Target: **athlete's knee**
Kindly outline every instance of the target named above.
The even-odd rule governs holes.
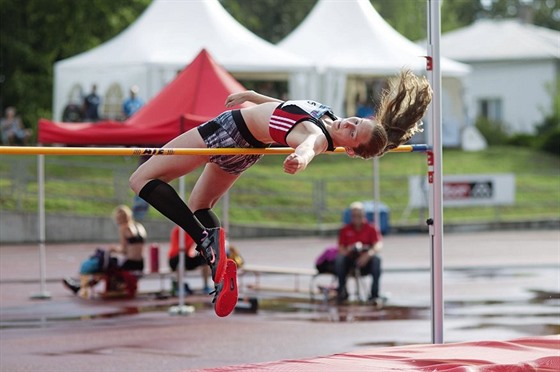
[[[150,180],[145,178],[141,176],[138,171],[135,171],[129,178],[129,187],[138,195],[142,189]]]
[[[208,210],[214,207],[220,197],[214,197],[202,196],[199,194],[194,195],[194,193],[190,195],[187,204],[191,210],[195,211],[204,210]]]
[[[128,182],[129,184],[129,186],[137,195],[142,187],[139,187],[139,178],[136,173],[135,171],[129,178]]]

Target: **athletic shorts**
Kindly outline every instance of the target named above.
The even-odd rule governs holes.
[[[198,130],[208,148],[264,148],[270,146],[255,139],[248,129],[244,120],[239,110],[231,110],[223,113],[217,117],[199,126]],[[223,170],[228,173],[235,175],[240,174],[258,161],[263,155],[259,154],[257,155],[214,155],[210,156],[210,162],[217,164]]]

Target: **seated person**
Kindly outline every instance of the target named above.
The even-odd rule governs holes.
[[[88,274],[99,272],[106,270],[143,271],[144,267],[143,252],[147,234],[143,225],[133,219],[131,209],[125,205],[119,205],[113,212],[113,219],[119,230],[119,245],[110,246],[107,252],[107,263],[104,268],[103,263],[98,263],[98,267],[93,264],[92,268],[85,269],[91,261],[91,259],[86,260],[82,265],[81,274],[83,274],[80,282],[70,278],[65,278],[62,283],[76,294],[77,292],[90,281]]]
[[[382,246],[381,234],[376,227],[368,223],[363,204],[359,202],[350,204],[351,222],[343,227],[339,232],[338,243],[338,254],[335,260],[335,273],[338,279],[337,302],[342,304],[348,297],[348,293],[346,287],[346,279],[351,270],[358,268],[361,275],[372,275],[372,285],[369,300],[377,304],[381,301],[379,294],[379,282],[381,274],[381,260],[378,254]]]
[[[208,294],[211,290],[208,284],[210,269],[206,261],[196,250],[196,245],[191,237],[185,232],[183,232],[183,246],[185,249],[185,270],[193,270],[199,267],[203,267],[201,272],[203,283],[203,291]],[[169,265],[172,270],[176,272],[179,262],[179,242],[180,228],[176,226],[171,230],[170,245],[168,255]],[[191,294],[192,292],[185,282],[185,294]]]
[[[31,130],[26,128],[23,123],[20,117],[16,115],[16,111],[15,107],[10,106],[5,109],[5,116],[0,121],[0,130],[2,139],[2,143],[6,145],[26,145],[32,134]]]

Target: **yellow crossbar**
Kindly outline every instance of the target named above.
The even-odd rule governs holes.
[[[274,155],[289,154],[293,153],[294,149],[285,147],[279,148],[271,147],[273,148],[144,148],[112,147],[63,147],[29,146],[0,146],[0,155],[89,155],[112,156],[130,156],[153,155],[248,155],[255,154]],[[414,147],[417,145],[403,145],[389,151],[392,152],[408,152],[419,151]],[[338,147],[332,153],[345,153],[344,148]]]

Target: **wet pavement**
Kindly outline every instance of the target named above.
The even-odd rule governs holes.
[[[208,296],[201,293],[186,297],[186,303],[196,310],[190,315],[170,315],[168,309],[178,303],[175,297],[156,296],[156,292],[169,289],[169,282],[151,278],[140,280],[140,294],[132,300],[79,299],[61,285],[61,277],[76,275],[79,264],[98,244],[47,245],[46,287],[51,299],[37,300],[30,297],[43,289],[39,285],[39,251],[37,245],[0,246],[0,371],[179,371],[289,359],[299,359],[352,351],[364,348],[431,343],[430,300],[430,249],[428,235],[387,235],[382,256],[384,272],[381,281],[381,290],[388,300],[382,309],[356,300],[353,280],[348,283],[352,302],[344,306],[337,306],[317,292],[310,300],[310,277],[299,277],[298,292],[294,292],[294,277],[270,274],[260,277],[261,292],[250,288],[256,279],[248,274],[240,278],[242,298],[258,298],[257,313],[238,311],[225,319],[215,316]],[[445,302],[444,339],[446,343],[479,340],[506,340],[519,337],[560,334],[560,231],[525,231],[452,233],[444,235],[444,292]],[[312,268],[314,260],[326,246],[332,245],[333,238],[306,238],[258,239],[233,241],[248,264],[302,268]],[[198,273],[188,273],[190,288],[199,289],[202,285]],[[315,284],[329,286],[331,278],[321,275]],[[160,243],[160,257],[165,258],[166,243]]]

